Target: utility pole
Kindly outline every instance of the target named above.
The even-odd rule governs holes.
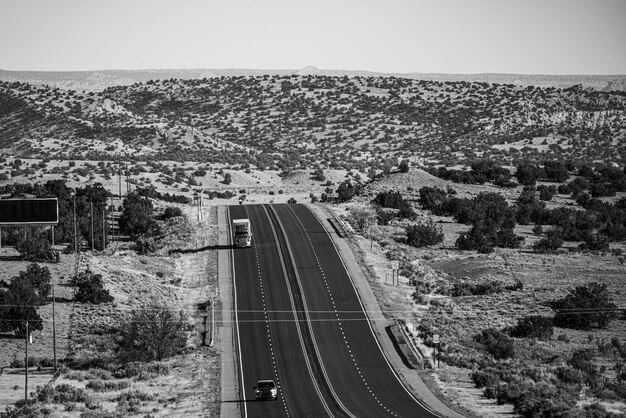
[[[56,335],[55,312],[55,291],[56,277],[55,275],[53,280],[52,287],[52,320],[53,342],[53,366],[56,373],[57,367],[56,344]]]
[[[105,211],[105,207],[103,207],[102,214],[102,250],[104,251],[106,247],[106,234]]]
[[[121,161],[118,157],[118,184],[119,188],[118,192],[118,196],[121,200],[121,192],[122,188],[121,183]]]
[[[90,210],[91,230],[91,247],[92,253],[94,250],[94,219],[93,206],[93,202],[90,202]]]
[[[77,242],[77,234],[76,213],[76,195],[74,191],[73,196],[73,215],[74,237],[74,242],[75,274],[75,278],[78,274],[78,263]]]
[[[26,325],[25,346],[25,401],[29,400],[28,399],[28,354],[29,332],[29,325],[28,316],[27,314]]]

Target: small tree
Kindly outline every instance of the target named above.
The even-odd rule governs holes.
[[[350,218],[351,222],[354,226],[357,231],[362,232],[367,231],[368,227],[374,224],[376,220],[377,215],[375,210],[370,206],[358,205],[360,206],[355,205],[350,208]]]
[[[594,322],[601,328],[608,326],[609,322],[617,318],[617,306],[613,301],[606,284],[604,283],[593,282],[586,285],[577,286],[573,291],[564,298],[559,300],[553,301],[550,306],[557,311],[554,323],[558,326],[577,329],[589,329]]]
[[[37,311],[36,306],[44,304],[50,292],[50,273],[46,267],[40,267],[35,264],[31,264],[26,271],[11,279],[11,283],[7,285],[5,283],[6,290],[0,290],[0,330],[12,332],[19,336],[24,336],[26,332],[26,320],[29,324],[29,331],[43,330],[42,320]]]
[[[476,341],[484,345],[487,351],[496,359],[505,359],[514,357],[515,355],[513,340],[498,330],[491,328],[484,330],[479,334],[474,337]]]
[[[69,284],[77,287],[75,298],[76,302],[97,304],[111,302],[113,299],[108,290],[104,288],[101,274],[94,274],[88,270],[78,274],[78,276],[73,277]]]
[[[51,262],[55,263],[59,262],[60,258],[58,251],[55,251],[50,244],[44,234],[38,234],[30,234],[25,237],[21,236],[16,245],[16,249],[20,254],[23,260],[37,262]]]
[[[420,248],[437,244],[443,242],[444,236],[441,226],[434,223],[433,219],[429,219],[426,223],[420,223],[408,226],[406,230],[406,243],[409,245]]]
[[[536,315],[518,319],[517,323],[511,330],[510,335],[514,337],[523,338],[535,338],[541,340],[549,339],[552,335],[554,331],[553,326],[553,318]]]
[[[129,318],[122,325],[119,357],[125,361],[142,361],[161,360],[180,352],[186,344],[185,332],[189,330],[188,318],[184,311],[176,311],[160,301],[153,300],[144,308],[133,311]]]
[[[158,225],[153,218],[153,207],[150,199],[141,196],[135,193],[130,193],[123,202],[123,210],[119,220],[119,224],[121,229],[130,235],[132,239],[136,239],[139,235],[157,235],[160,231]]]
[[[402,173],[408,173],[410,169],[410,163],[409,161],[405,159],[406,160],[402,160],[399,165],[399,171]]]

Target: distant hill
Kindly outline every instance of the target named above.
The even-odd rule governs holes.
[[[511,166],[520,160],[565,159],[582,162],[626,162],[626,93],[606,92],[578,85],[566,88],[540,87],[471,81],[445,81],[375,76],[328,76],[308,67],[303,75],[212,76],[194,79],[174,77],[175,72],[161,72],[162,79],[86,92],[19,82],[0,82],[0,152],[25,158],[43,158],[109,160],[118,155],[157,160],[198,161],[285,171],[322,167],[330,169],[387,170],[405,159],[424,166],[441,164],[449,167],[466,164],[478,158],[488,158]]]
[[[522,86],[535,85],[533,86],[567,88],[578,84],[598,90],[615,91],[626,91],[626,75],[537,75],[489,73],[479,74],[412,73],[381,73],[366,71],[337,70],[319,69],[312,65],[299,70],[223,69],[165,69],[119,70],[69,71],[16,71],[0,70],[0,81],[23,82],[38,85],[45,85],[71,90],[101,91],[108,87],[130,85],[150,80],[181,79],[199,79],[226,76],[287,75],[298,75],[353,76],[375,76],[394,77],[438,81],[461,81],[512,84]]]

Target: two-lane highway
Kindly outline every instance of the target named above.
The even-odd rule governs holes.
[[[248,401],[254,400],[253,387],[257,379],[273,379],[280,384],[279,400],[275,402],[244,402],[246,416],[335,417],[433,417],[437,416],[422,406],[404,387],[387,361],[371,329],[357,293],[332,241],[319,221],[307,207],[302,205],[246,205],[230,207],[230,219],[250,218],[253,231],[253,244],[251,248],[233,250],[234,275],[243,397]]]

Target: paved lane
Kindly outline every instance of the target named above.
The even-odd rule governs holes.
[[[345,407],[354,417],[433,417],[437,416],[423,407],[402,385],[388,364],[372,332],[350,278],[330,238],[315,216],[304,205],[272,205],[282,223],[293,254],[303,293],[312,321],[313,334],[330,384]]]

